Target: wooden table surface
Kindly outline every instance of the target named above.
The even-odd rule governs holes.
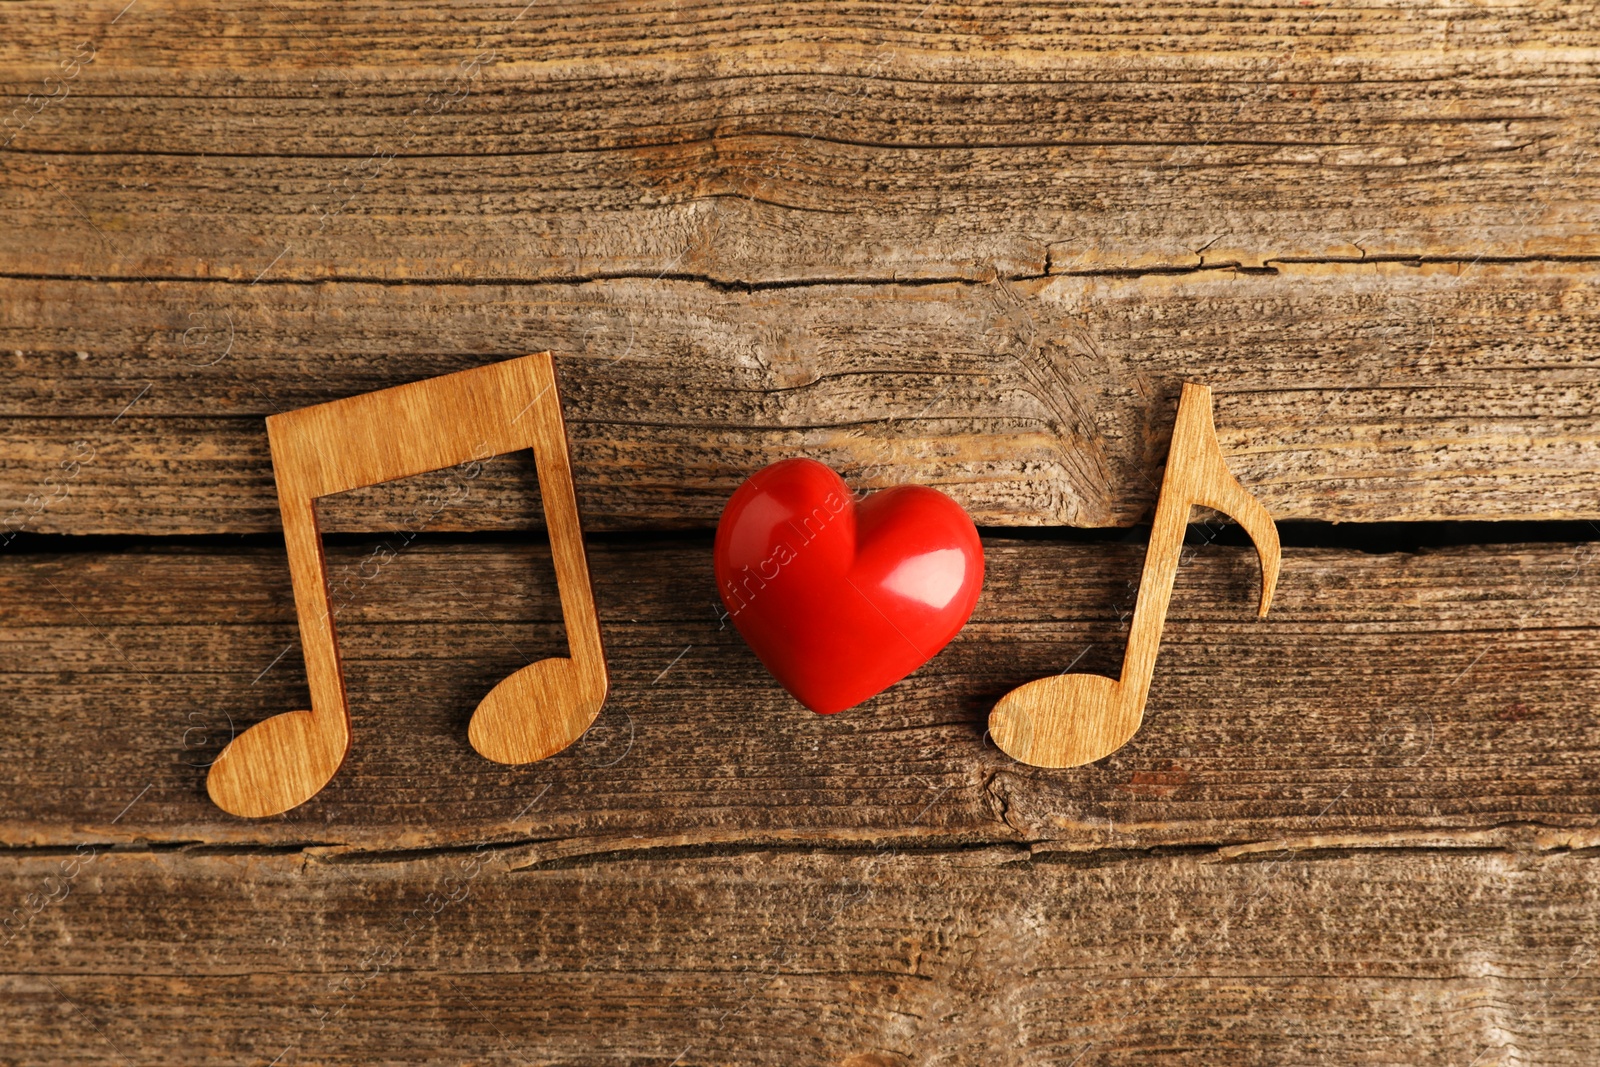
[[[24,0],[0,12],[0,677],[7,727],[0,735],[0,1064],[1107,1064],[1112,1063],[1593,1064],[1600,1028],[1600,8],[1573,0],[1041,4],[908,0],[261,4]],[[598,723],[574,748],[526,768],[486,763],[466,743],[467,716],[496,680],[564,643],[531,462],[517,455],[327,500],[322,508],[356,739],[344,771],[308,805],[260,822],[230,818],[207,801],[204,770],[235,731],[308,700],[264,428],[265,415],[548,348],[557,356],[613,691]],[[722,618],[711,576],[711,530],[728,493],[757,466],[798,453],[828,462],[858,489],[919,481],[952,494],[984,529],[989,575],[973,622],[922,671],[857,709],[822,719],[787,697]],[[1283,524],[1285,571],[1272,615],[1254,620],[1255,559],[1237,530],[1195,517],[1142,732],[1107,760],[1064,772],[1017,765],[984,738],[986,711],[1009,688],[1053,671],[1115,670],[1182,381],[1209,383],[1228,464]]]

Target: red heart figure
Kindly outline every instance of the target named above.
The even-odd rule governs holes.
[[[937,654],[967,622],[978,599],[983,577],[983,552],[975,526],[960,506],[939,491],[920,486],[897,486],[873,494],[858,506],[839,475],[819,462],[800,458],[777,462],[752,475],[732,496],[721,515],[713,549],[717,588],[737,629],[775,678],[808,709],[828,715],[858,704],[908,675]]]

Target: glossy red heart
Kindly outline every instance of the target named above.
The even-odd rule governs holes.
[[[839,476],[823,464],[804,458],[780,461],[752,475],[731,497],[720,519],[713,553],[718,590],[737,630],[777,680],[807,708],[828,715],[860,703],[910,674],[940,651],[964,625],[975,607],[983,579],[983,552],[975,526],[960,506],[939,491],[919,486],[899,486],[874,493],[858,505]]]

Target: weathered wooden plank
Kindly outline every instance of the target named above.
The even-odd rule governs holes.
[[[1471,852],[1280,853],[1230,864],[1208,854],[1111,856],[1085,864],[1032,860],[1019,848],[945,852],[661,854],[615,863],[604,855],[512,871],[493,850],[361,864],[320,862],[315,856],[105,852],[14,858],[0,869],[0,900],[24,905],[1,984],[0,1025],[27,1063],[473,1062],[835,1064],[1216,1062],[1386,1064],[1584,1064],[1592,1059],[1600,994],[1593,935],[1600,912],[1600,873],[1591,854]]]
[[[281,818],[251,822],[224,816],[204,796],[204,769],[234,729],[306,703],[286,567],[280,551],[171,548],[0,558],[0,677],[9,727],[0,737],[0,843],[38,845],[123,841],[341,845],[372,850],[531,838],[628,848],[663,842],[1026,842],[1061,850],[1391,834],[1412,841],[1531,825],[1527,832],[1581,845],[1600,828],[1594,761],[1600,758],[1600,628],[1595,617],[1600,543],[1440,550],[1413,555],[1290,549],[1272,616],[1254,620],[1255,561],[1249,550],[1199,545],[1180,572],[1143,731],[1110,759],[1076,771],[1047,771],[1016,764],[985,742],[982,723],[996,698],[1022,682],[1065,668],[1115,671],[1142,546],[989,540],[987,585],[973,622],[932,664],[865,706],[825,719],[795,705],[718,616],[707,543],[593,544],[591,558],[614,690],[594,732],[568,752],[518,770],[483,761],[466,744],[466,720],[482,694],[517,666],[564,649],[547,553],[536,546],[415,544],[393,541],[335,549],[330,563],[356,736],[349,763],[315,800]],[[544,795],[537,813],[517,814],[534,794]]]
[[[1598,255],[1593,127],[1600,114],[1600,28],[1591,5],[1562,0],[1470,7],[1393,0],[1347,8],[1186,3],[1181,16],[1139,5],[845,3],[476,4],[406,10],[372,2],[330,6],[299,0],[197,11],[174,0],[145,0],[124,14],[104,4],[6,4],[0,14],[0,95],[12,109],[0,187],[8,228],[0,272],[105,277],[532,279],[677,274],[728,280],[967,278],[1371,253],[1460,257]]]
[[[0,281],[0,356],[10,371],[0,391],[0,523],[40,532],[203,533],[274,530],[278,522],[262,416],[544,348],[575,354],[560,361],[581,503],[590,529],[712,524],[738,481],[761,465],[798,452],[827,461],[862,489],[913,480],[948,490],[984,524],[1131,524],[1152,505],[1180,381],[1203,380],[1216,389],[1218,430],[1234,470],[1280,519],[1572,518],[1600,516],[1600,264],[1290,266],[1269,277],[1224,272],[982,285],[794,287],[745,293],[671,280],[528,286],[240,285]],[[523,529],[539,521],[532,470],[510,458],[467,485],[449,472],[358,495],[365,505],[338,510],[335,529]]]
[[[264,414],[547,347],[559,349],[591,530],[707,525],[746,472],[784,454],[816,454],[863,488],[915,480],[947,488],[987,524],[1128,525],[1150,504],[1179,380],[1213,383],[1230,463],[1282,519],[1596,518],[1600,467],[1595,285],[1600,18],[1580,4],[1106,7],[888,3],[332,6],[289,0],[249,9],[115,3],[0,6],[0,532],[218,534],[275,529]],[[454,471],[328,504],[329,529],[404,531],[333,552],[357,735],[351,765],[314,804],[266,824],[227,819],[204,800],[204,768],[230,731],[306,700],[282,553],[219,543],[0,557],[0,849],[0,1062],[766,1063],[1063,1062],[1588,1063],[1595,1045],[1597,813],[1596,543],[1399,554],[1293,550],[1274,617],[1251,621],[1252,560],[1213,545],[1184,565],[1145,732],[1108,762],[1070,773],[1015,766],[982,742],[983,713],[1011,685],[1054,669],[1114,669],[1138,546],[991,540],[989,589],[974,623],[936,663],[865,708],[824,721],[789,702],[717,616],[705,537],[592,546],[616,692],[592,736],[558,758],[518,771],[481,762],[464,742],[470,707],[504,673],[562,644],[547,555],[531,544],[412,543],[416,530],[515,530],[537,525],[532,473],[510,456],[474,480]],[[10,106],[63,89],[17,132]]]

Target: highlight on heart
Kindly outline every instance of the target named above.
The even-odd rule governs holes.
[[[803,705],[820,714],[832,714],[860,704],[914,672],[941,651],[969,620],[980,594],[984,568],[982,546],[972,520],[956,502],[934,489],[910,484],[877,491],[858,503],[841,478],[824,464],[804,457],[778,461],[752,475],[733,493],[719,520],[713,556],[717,589],[733,625],[773,676]]]

